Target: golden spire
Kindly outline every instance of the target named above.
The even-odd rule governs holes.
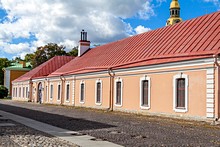
[[[170,17],[167,21],[166,26],[175,24],[182,21],[182,19],[180,17],[180,6],[178,0],[172,0],[171,4],[170,5]]]

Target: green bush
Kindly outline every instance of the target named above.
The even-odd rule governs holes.
[[[8,89],[2,85],[0,85],[0,98],[2,98],[3,100],[3,98],[8,96]]]

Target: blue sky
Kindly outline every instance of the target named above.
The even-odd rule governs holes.
[[[163,27],[165,27],[166,20],[169,18],[169,7],[171,0],[79,0],[62,0],[64,1],[56,0],[0,0],[0,57],[5,57],[9,59],[19,56],[23,58],[28,53],[33,53],[37,47],[42,46],[48,43],[55,43],[66,46],[66,50],[68,51],[77,45],[80,38],[80,32],[83,28],[88,32],[88,37],[92,44],[102,44],[114,41],[137,34]],[[181,8],[181,17],[183,20],[187,20],[210,13],[215,12],[220,10],[220,0],[179,0]]]

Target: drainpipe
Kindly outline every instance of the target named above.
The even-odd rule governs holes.
[[[108,71],[110,83],[110,93],[109,106],[108,111],[113,111],[113,107],[114,93],[114,78],[115,74],[110,67],[109,69],[108,67]]]
[[[220,81],[219,83],[220,78],[219,75],[220,77],[219,72],[219,68],[220,66],[218,62],[218,55],[219,54],[213,55],[214,59],[214,68],[216,64],[217,70],[216,69],[217,75],[217,77],[215,78],[218,78],[213,81],[217,82],[217,88],[216,90],[216,86],[213,87],[215,88],[214,91],[217,90],[217,95],[216,94],[214,95],[215,105],[215,120],[216,122],[219,118],[219,113],[218,115],[219,111],[219,103],[220,105],[219,101],[219,97],[220,95],[219,91]],[[215,69],[214,71],[214,76],[215,74]]]
[[[62,75],[60,75],[60,78],[62,82],[61,86],[62,84],[61,95],[61,105],[63,105],[64,101],[64,87],[65,89],[64,85],[65,87],[65,82],[66,80],[64,76]]]

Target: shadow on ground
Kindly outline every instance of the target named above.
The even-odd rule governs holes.
[[[93,121],[82,119],[84,118],[75,118],[63,116],[61,115],[48,113],[24,108],[13,106],[2,104],[0,104],[0,110],[18,115],[32,119],[49,124],[55,126],[73,131],[80,131],[89,130],[102,129],[116,127],[116,126],[111,125]]]

